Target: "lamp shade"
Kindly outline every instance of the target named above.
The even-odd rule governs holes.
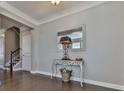
[[[71,44],[72,42],[70,37],[66,36],[60,38],[60,43],[63,44]]]

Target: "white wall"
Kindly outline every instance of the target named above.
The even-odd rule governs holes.
[[[39,32],[37,28],[38,28],[37,26],[35,29],[34,27],[34,31],[33,29],[31,33],[32,33],[31,37],[32,35],[31,40],[32,38],[31,42],[32,40],[31,45],[31,54],[32,52],[31,57],[31,70],[33,71],[37,71],[39,66],[39,59],[40,61],[39,54],[39,50],[40,46],[39,41],[40,43],[39,38]]]
[[[51,68],[52,60],[55,58],[61,58],[62,54],[56,52],[56,36],[57,32],[66,29],[82,24],[86,24],[86,44],[87,50],[83,52],[77,53],[70,53],[71,57],[74,57],[78,55],[82,56],[84,58],[86,66],[85,78],[92,80],[94,80],[104,82],[117,84],[122,85],[124,85],[124,74],[122,73],[124,70],[124,41],[123,43],[124,37],[124,2],[111,2],[104,4],[73,15],[64,17],[55,21],[50,22],[39,26],[34,30],[36,30],[33,34],[33,48],[34,50],[32,58],[33,64],[33,70],[36,70],[44,72],[51,72]],[[76,74],[74,74],[75,77],[79,77],[79,71],[76,67],[75,69]]]

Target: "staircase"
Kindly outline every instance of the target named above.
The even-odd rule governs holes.
[[[22,49],[20,48],[16,49],[15,51],[11,51],[10,56],[10,61],[6,63],[5,67],[10,69],[10,74],[12,77],[13,71],[13,69],[18,66],[18,65],[22,63]]]

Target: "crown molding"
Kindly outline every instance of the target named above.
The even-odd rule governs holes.
[[[81,12],[86,10],[97,6],[105,3],[109,1],[97,1],[93,3],[86,5],[85,6],[81,4],[78,6],[74,7],[70,9],[65,10],[65,11],[60,12],[56,13],[58,14],[52,15],[49,17],[45,17],[45,18],[38,21],[27,15],[13,6],[4,1],[3,1],[1,2],[0,3],[0,7],[8,11],[11,12],[10,13],[6,13],[8,12],[3,12],[1,13],[11,18],[15,18],[14,19],[19,21],[23,23],[24,23],[24,21],[24,20],[27,21],[27,22],[25,22],[27,25],[28,21],[30,23],[34,25],[39,25],[53,21],[61,18],[67,16]],[[25,19],[23,20],[23,21],[19,18]],[[21,18],[14,17],[17,16]],[[13,14],[15,14],[13,15],[12,15]],[[10,14],[11,13],[12,14]]]
[[[16,8],[4,1],[3,1],[1,2],[0,3],[0,7],[4,9],[5,10],[6,10],[15,15],[29,22],[34,25],[38,25],[38,22],[36,20],[22,12]],[[4,11],[4,14],[8,15],[10,17],[12,17],[12,15],[8,14],[6,14]]]
[[[86,10],[97,6],[100,5],[104,4],[105,3],[109,1],[99,1],[92,3],[88,5],[84,6],[81,4],[80,5],[64,11],[62,13],[60,12],[55,15],[48,17],[45,18],[40,20],[38,23],[39,23],[39,25],[49,22],[59,19],[66,16],[78,13]]]
[[[36,25],[32,24],[29,22],[21,18],[9,13],[5,11],[0,11],[0,15],[1,14],[13,19],[14,17],[14,21],[15,20],[28,26],[34,28],[35,26]]]

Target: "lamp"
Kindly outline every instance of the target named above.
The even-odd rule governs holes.
[[[60,3],[60,0],[51,0],[52,5],[56,6],[57,5]]]
[[[72,44],[71,38],[67,36],[62,37],[60,39],[60,43],[63,45],[64,53],[62,60],[70,60],[68,53],[68,49],[69,49],[71,44]]]

